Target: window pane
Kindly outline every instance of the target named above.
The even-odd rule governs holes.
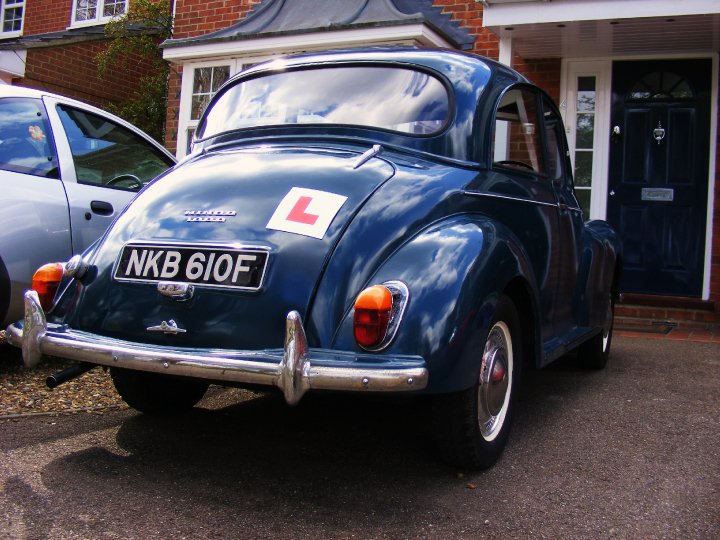
[[[103,16],[110,17],[118,15],[122,15],[125,11],[126,0],[105,0],[103,12]]]
[[[190,119],[195,120],[199,119],[207,106],[210,100],[221,84],[229,78],[230,74],[230,66],[221,66],[196,68],[193,73],[193,94],[191,100],[191,110]]]
[[[540,151],[538,123],[538,115],[534,93],[527,90],[510,90],[503,97],[499,105],[495,123],[496,145],[504,144],[498,134],[507,131],[507,151],[503,152],[498,148],[493,148],[493,155],[496,160],[494,164],[509,167],[523,171],[545,172]],[[505,159],[497,160],[497,156],[505,154]],[[506,129],[504,123],[508,124]]]
[[[575,153],[575,186],[581,186],[590,187],[592,180],[592,174],[593,152],[587,151],[581,152],[579,151]]]
[[[194,96],[192,97],[191,114],[191,120],[195,120],[199,119],[208,103],[210,99],[210,94],[203,94],[205,95]]]
[[[195,132],[195,128],[188,128],[187,133],[186,154],[188,154],[191,152],[193,143],[193,137]]]
[[[577,111],[582,112],[595,111],[595,101],[596,97],[595,88],[595,77],[578,77],[577,104]]]
[[[576,149],[593,149],[594,127],[594,114],[587,113],[577,114],[576,141]]]
[[[58,106],[58,112],[69,140],[78,182],[135,191],[172,165],[171,160],[137,134],[102,117],[65,106]]]
[[[15,32],[20,31],[22,27],[23,11],[23,6],[18,6],[20,7],[4,8],[3,29],[2,27],[3,32]]]
[[[575,188],[575,194],[577,199],[583,211],[583,215],[585,219],[589,219],[590,213],[591,191],[589,188]]]
[[[228,79],[230,74],[230,70],[229,66],[219,66],[214,68],[213,67],[212,86],[212,91],[213,93],[217,92],[218,88]]]
[[[545,122],[547,151],[546,160],[546,173],[550,179],[557,180],[562,178],[563,170],[563,156],[561,139],[562,123],[547,99],[543,99],[543,104]]]
[[[635,100],[642,100],[659,101],[675,99],[689,99],[693,98],[693,92],[687,80],[677,74],[670,72],[653,72],[634,83],[629,92],[627,98]]]
[[[39,176],[58,178],[57,162],[53,148],[50,141],[50,128],[44,114],[43,106],[39,100],[10,98],[0,100],[0,169]]]
[[[96,18],[97,14],[97,0],[76,0],[75,19],[77,21],[83,21],[92,20]]]
[[[193,94],[208,93],[210,92],[212,75],[212,68],[199,68],[194,70]]]

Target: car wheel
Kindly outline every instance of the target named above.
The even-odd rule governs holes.
[[[615,301],[613,295],[608,303],[604,324],[601,332],[583,344],[578,349],[578,361],[581,366],[588,369],[594,369],[598,370],[606,367],[609,356],[612,339]]]
[[[479,362],[479,371],[474,385],[465,391],[437,396],[433,400],[433,427],[437,445],[445,461],[462,468],[474,469],[490,467],[499,457],[506,443],[510,428],[522,360],[519,318],[514,304],[508,297],[502,296],[496,308]]]
[[[161,375],[157,374],[119,368],[111,368],[110,372],[112,380],[117,391],[126,403],[131,407],[144,413],[165,415],[181,413],[190,409],[202,399],[209,385],[208,383],[199,380]]]

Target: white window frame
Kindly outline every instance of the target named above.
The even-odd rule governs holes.
[[[179,160],[187,154],[188,142],[188,131],[197,127],[199,119],[191,119],[194,75],[196,69],[210,67],[230,66],[230,78],[245,67],[271,59],[271,55],[265,56],[259,56],[235,58],[203,62],[195,62],[183,64],[179,113],[178,130],[176,144],[176,156]]]
[[[594,115],[593,154],[591,189],[590,216],[585,217],[589,219],[606,219],[608,174],[610,108],[612,61],[608,60],[587,61],[583,60],[564,60],[562,68],[563,72],[561,90],[561,108],[573,170],[575,169],[575,161],[577,114],[576,108],[577,98],[577,82],[579,77],[595,77],[596,99]]]
[[[92,19],[77,21],[76,18],[77,7],[78,0],[73,0],[72,5],[70,28],[91,26],[104,24],[116,17],[121,15],[109,16],[102,16],[104,9],[107,0],[97,0],[96,11],[96,17]],[[130,6],[130,0],[126,0],[125,7],[125,12],[122,14],[126,13]]]
[[[24,18],[26,10],[26,0],[23,0],[6,6],[6,0],[2,0],[1,4],[0,21],[0,39],[16,37],[21,36],[24,26]],[[4,29],[6,9],[22,7],[22,13],[21,26],[20,30],[6,32],[1,29]]]

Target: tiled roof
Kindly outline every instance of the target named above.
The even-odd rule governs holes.
[[[166,48],[170,47],[200,45],[212,43],[328,31],[345,30],[372,27],[384,27],[415,24],[425,24],[444,38],[454,47],[464,50],[471,49],[474,38],[447,14],[443,14],[441,8],[432,5],[432,0],[263,0],[253,8],[248,16],[228,28],[196,37],[166,40],[162,46]]]

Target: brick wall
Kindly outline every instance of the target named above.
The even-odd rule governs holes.
[[[118,102],[130,98],[140,77],[150,73],[144,62],[137,59],[132,60],[122,69],[109,70],[105,77],[100,77],[94,60],[96,55],[107,47],[103,41],[91,41],[75,44],[29,49],[27,55],[25,77],[12,80],[14,84],[50,91],[84,101],[103,108],[110,102]],[[67,30],[71,22],[72,0],[34,0],[26,2],[26,8],[23,35],[28,36]]]
[[[175,153],[177,149],[177,135],[179,123],[180,94],[183,70],[181,66],[171,65],[168,86],[168,108],[166,117],[164,146],[171,152]]]
[[[23,34],[25,36],[65,30],[71,23],[72,0],[66,0],[61,1],[55,0],[33,0],[26,2]]]
[[[103,108],[108,102],[118,102],[129,98],[135,89],[133,82],[149,72],[142,61],[130,61],[125,69],[119,70],[110,70],[103,78],[99,76],[94,58],[105,46],[104,42],[95,41],[63,46],[28,50],[25,78],[14,80],[15,84],[54,92],[87,102]]]
[[[179,39],[201,35],[228,27],[246,16],[252,6],[261,0],[177,0],[176,5],[173,37]]]

